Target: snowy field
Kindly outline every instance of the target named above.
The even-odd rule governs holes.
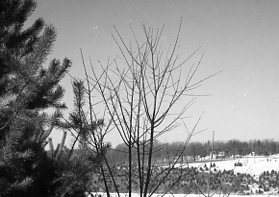
[[[216,166],[212,168],[213,171],[215,167],[217,171],[218,170],[234,170],[234,173],[245,173],[253,175],[257,177],[262,173],[265,171],[269,171],[273,170],[275,171],[279,171],[279,155],[273,155],[268,157],[260,156],[248,156],[241,158],[232,159],[221,161],[214,161],[211,163],[215,163]],[[203,195],[199,194],[166,194],[165,197],[203,197]],[[196,168],[202,167],[206,164],[209,168],[210,162],[196,162],[194,163],[187,164],[188,167],[198,167]],[[279,196],[278,194],[250,194],[249,197],[260,197],[275,196]],[[107,195],[104,193],[100,193],[96,194],[96,192],[93,196],[95,197],[100,196],[104,197]],[[228,195],[216,194],[218,193],[211,195],[215,197],[221,196],[224,197]],[[230,197],[237,197],[244,196],[244,195],[231,194]],[[242,162],[242,166],[239,166],[235,167],[234,164],[238,162]],[[153,194],[152,197],[158,197],[162,196],[162,194]],[[140,195],[136,193],[133,193],[132,197],[139,197]],[[119,196],[124,197],[128,196],[128,194],[123,193]],[[114,197],[118,197],[117,193],[110,196]],[[181,166],[177,163],[177,167]]]
[[[252,156],[248,156],[241,158],[232,159],[223,161],[213,161],[216,165],[215,169],[220,170],[234,170],[235,173],[245,173],[257,176],[264,172],[265,171],[269,171],[273,170],[275,171],[279,171],[279,155],[273,155],[269,157],[259,156],[254,157]],[[205,164],[209,167],[210,163],[208,162],[203,162],[205,163],[199,162],[195,162],[197,163],[191,163],[187,165],[190,167],[199,167],[197,168],[204,166]],[[234,164],[238,162],[242,162],[242,166],[239,166],[235,167]]]
[[[163,197],[204,197],[203,195],[199,194],[167,194]],[[252,194],[247,196],[252,197],[265,197],[270,196],[270,197],[274,196],[278,196],[279,195],[275,195],[257,194]],[[211,194],[212,197],[227,197],[227,195],[217,194]],[[105,197],[107,195],[104,193],[100,193],[96,194],[93,194],[93,196],[96,195],[96,197],[99,197],[98,195],[102,196],[100,197]],[[228,196],[231,197],[242,197],[247,195],[238,195],[232,194]],[[153,194],[152,197],[159,197],[163,196],[162,194]],[[132,197],[140,197],[140,195],[136,193],[134,193],[133,192]],[[128,194],[121,193],[120,196],[121,197],[128,197]],[[118,197],[118,195],[116,194],[111,194],[111,197]],[[91,195],[87,196],[90,197],[90,196]]]

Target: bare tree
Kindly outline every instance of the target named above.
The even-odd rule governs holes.
[[[121,57],[116,58],[104,65],[99,60],[98,64],[99,66],[97,70],[90,60],[91,66],[92,76],[89,76],[85,65],[86,79],[89,91],[97,91],[101,97],[101,101],[94,97],[96,104],[102,105],[106,112],[104,116],[109,122],[110,129],[106,126],[106,130],[114,130],[118,132],[122,140],[128,149],[128,175],[128,186],[127,191],[130,197],[135,187],[132,179],[137,179],[138,185],[137,189],[141,196],[152,195],[166,179],[181,157],[190,138],[196,131],[197,124],[189,132],[189,136],[185,135],[185,143],[181,145],[181,149],[173,159],[175,159],[165,171],[159,176],[156,170],[156,166],[153,155],[156,150],[153,143],[162,135],[176,128],[184,118],[186,110],[195,102],[196,96],[190,93],[197,88],[206,80],[215,75],[215,74],[206,77],[200,80],[194,81],[194,77],[200,65],[203,56],[200,57],[198,62],[189,67],[186,64],[191,57],[197,53],[198,49],[185,59],[181,59],[177,54],[177,47],[181,28],[182,20],[179,25],[178,32],[173,44],[168,52],[162,51],[160,42],[162,37],[164,26],[158,29],[148,28],[144,25],[142,26],[144,40],[140,41],[131,26],[131,30],[133,37],[133,42],[126,43],[120,32],[114,27],[115,32],[112,36],[118,48],[121,53]],[[115,188],[119,187],[115,184],[114,176],[110,164],[106,162],[106,166],[113,181]],[[98,139],[92,139],[92,141],[97,144]],[[93,104],[90,100],[90,105],[92,108]]]

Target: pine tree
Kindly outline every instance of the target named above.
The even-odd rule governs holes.
[[[0,3],[0,196],[54,196],[56,190],[62,185],[59,181],[59,172],[57,169],[57,162],[48,156],[44,148],[46,144],[46,140],[60,115],[59,110],[65,108],[65,104],[61,103],[61,99],[64,93],[64,89],[58,84],[72,63],[66,59],[61,63],[59,60],[55,59],[50,62],[49,66],[45,66],[45,61],[51,50],[56,37],[55,28],[50,25],[46,25],[43,19],[37,19],[32,26],[24,30],[24,24],[29,16],[37,6],[35,0],[1,0]],[[51,108],[57,111],[51,116],[47,115],[44,110]]]

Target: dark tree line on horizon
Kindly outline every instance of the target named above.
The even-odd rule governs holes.
[[[258,155],[267,156],[275,154],[279,154],[279,141],[271,140],[270,139],[242,141],[234,139],[233,140],[223,141],[218,141],[214,142],[214,155],[222,155],[224,158],[240,156],[251,155],[260,156]],[[191,161],[195,161],[198,157],[203,158],[210,155],[212,145],[210,141],[206,142],[190,142],[187,146],[183,154],[185,156],[191,156]],[[156,140],[156,149],[154,156],[157,160],[161,160],[170,157],[174,157],[183,142],[162,143]],[[123,144],[119,144],[115,148],[108,150],[108,156],[112,162],[123,162],[127,161],[127,149]]]

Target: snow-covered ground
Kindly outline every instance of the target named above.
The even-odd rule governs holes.
[[[247,156],[240,158],[231,159],[222,161],[214,160],[213,162],[216,166],[212,168],[213,171],[215,167],[218,170],[234,170],[234,173],[247,173],[255,176],[256,177],[258,176],[265,171],[269,171],[273,170],[275,171],[279,171],[279,155],[273,155],[268,157],[260,156]],[[204,197],[200,194],[166,194],[165,197]],[[209,168],[210,162],[196,162],[194,163],[190,163],[183,166],[195,167],[199,168],[200,167],[204,167],[205,163]],[[274,196],[278,196],[278,194],[250,194],[249,197],[261,197]],[[214,194],[213,197],[224,197],[227,195],[219,194]],[[230,197],[239,197],[244,195],[231,194]],[[238,162],[242,162],[242,166],[235,166],[233,165]],[[163,195],[161,194],[153,194],[152,197],[160,197]],[[139,197],[140,195],[136,193],[132,193],[132,197]],[[99,194],[103,197],[107,195],[104,193],[99,193],[95,196],[97,197]],[[129,195],[122,192],[121,197],[125,197]],[[112,194],[111,197],[118,197],[118,195],[116,194]],[[180,164],[177,164],[178,168]]]
[[[203,195],[199,194],[167,194],[163,196],[166,197],[204,197]],[[265,197],[270,196],[268,197],[277,196],[279,195],[274,195],[256,194],[252,194],[248,196],[251,197]],[[214,196],[211,197],[228,197],[227,195],[217,194],[210,194]],[[102,197],[108,196],[104,193],[97,193],[92,195],[96,195],[96,197],[100,197],[97,195],[100,195]],[[231,197],[241,197],[244,195],[240,195],[232,194],[228,196]],[[162,197],[162,194],[153,194],[152,197]],[[122,193],[119,195],[122,197],[128,197],[128,194]],[[132,196],[133,197],[139,197],[141,196],[137,193],[133,193]],[[116,194],[111,194],[111,197],[118,197],[118,195]],[[90,197],[90,196],[91,195],[87,196]]]
[[[273,155],[269,157],[259,156],[252,157],[254,156],[248,156],[241,158],[232,159],[223,161],[214,161],[212,162],[216,164],[216,169],[219,170],[234,170],[235,173],[247,173],[249,174],[258,176],[259,175],[265,171],[270,171],[272,170],[279,171],[279,155]],[[210,163],[208,162],[194,162],[196,163],[191,163],[187,165],[189,166],[198,167],[202,167],[206,164],[209,168]],[[236,164],[237,162],[241,162],[243,166],[234,166],[235,162]]]

